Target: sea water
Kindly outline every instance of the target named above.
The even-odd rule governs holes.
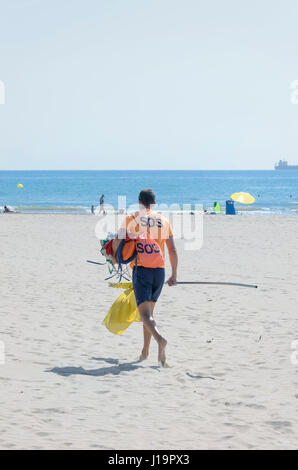
[[[105,194],[105,203],[117,208],[118,196],[125,196],[127,207],[136,203],[139,191],[144,188],[151,188],[156,192],[158,204],[171,205],[175,204],[182,208],[185,203],[193,207],[197,204],[202,205],[206,209],[212,208],[214,201],[219,201],[224,209],[226,200],[235,192],[248,192],[256,198],[255,204],[248,206],[237,204],[237,210],[246,213],[252,213],[267,214],[271,213],[284,214],[298,214],[298,171],[291,170],[279,171],[169,171],[162,171],[0,171],[0,208],[6,205],[14,207],[17,211],[38,213],[42,212],[83,213],[90,213],[91,203],[98,207],[101,194]],[[18,188],[17,184],[22,184],[24,188]]]

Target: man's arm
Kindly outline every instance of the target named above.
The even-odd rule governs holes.
[[[174,239],[171,235],[166,241],[166,243],[169,254],[170,261],[172,269],[172,274],[170,277],[167,282],[168,282],[169,286],[172,286],[176,284],[177,276],[178,257],[177,252],[174,241]]]
[[[125,216],[124,219],[123,219],[119,229],[118,229],[116,238],[112,241],[113,259],[113,263],[115,264],[117,263],[116,256],[117,251],[122,240],[126,238],[127,231],[127,227],[130,219],[129,218],[128,216]]]
[[[120,244],[123,239],[126,239],[126,235],[132,238],[134,237],[134,233],[128,233],[128,229],[130,224],[134,219],[136,224],[136,220],[134,215],[128,215],[130,216],[125,216],[119,228],[117,233],[117,237],[113,240],[112,244],[113,254],[113,264],[117,263],[116,258],[116,254]],[[135,229],[134,225],[129,229],[133,230]]]

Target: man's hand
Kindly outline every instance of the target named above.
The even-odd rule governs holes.
[[[177,252],[175,246],[173,237],[171,235],[166,241],[167,246],[169,254],[172,270],[172,274],[170,278],[169,278],[167,282],[169,286],[174,286],[176,285],[177,277],[177,271],[178,259]]]
[[[175,286],[176,284],[176,275],[173,275],[173,273],[169,279],[168,278],[167,284],[170,286]]]

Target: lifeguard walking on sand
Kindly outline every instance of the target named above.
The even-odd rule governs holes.
[[[165,269],[164,246],[166,242],[172,269],[172,273],[167,282],[170,287],[176,285],[178,258],[174,242],[172,228],[170,222],[163,216],[153,210],[156,201],[154,192],[150,189],[143,189],[139,195],[139,211],[132,215],[127,216],[118,234],[118,240],[127,236],[136,240],[136,246],[137,256],[131,265],[133,272],[133,286],[137,304],[141,319],[143,323],[144,345],[140,356],[140,360],[144,360],[148,358],[151,339],[152,335],[158,344],[158,358],[159,364],[163,367],[167,367],[166,360],[166,349],[167,341],[160,333],[157,328],[153,315],[154,309],[163,287],[165,279]]]

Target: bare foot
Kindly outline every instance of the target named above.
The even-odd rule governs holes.
[[[160,366],[158,367],[165,368],[171,368],[171,367],[167,362],[163,362],[159,361],[158,365]]]
[[[147,360],[149,354],[145,354],[142,352],[138,359],[138,362],[143,362],[141,361]]]
[[[167,341],[163,338],[162,338],[159,343],[158,348],[158,361],[161,366],[164,367],[166,366],[166,357],[165,350],[167,345]]]

